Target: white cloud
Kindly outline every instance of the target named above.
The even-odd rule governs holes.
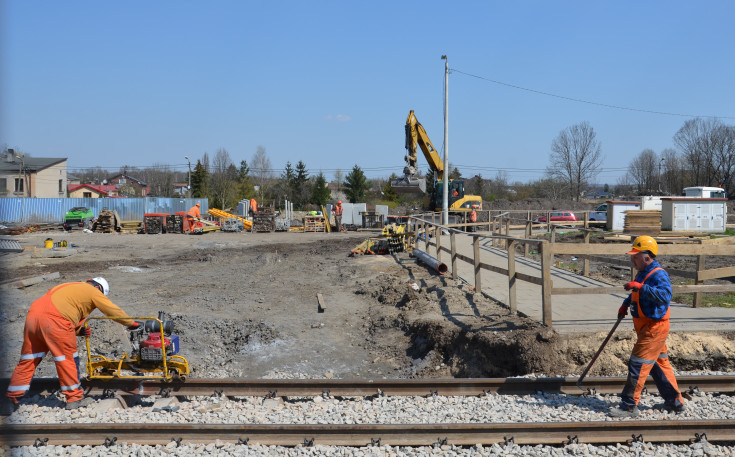
[[[328,115],[324,118],[327,120],[334,120],[340,122],[347,122],[351,121],[351,117],[348,115],[342,114],[338,114],[336,115]]]

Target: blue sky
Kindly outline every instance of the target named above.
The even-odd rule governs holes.
[[[614,184],[636,155],[648,147],[657,152],[674,147],[672,136],[692,116],[718,116],[724,123],[735,124],[735,31],[735,1],[592,2],[588,1],[366,2],[330,1],[130,1],[126,2],[1,0],[0,143],[39,157],[67,157],[69,168],[167,165],[182,171],[188,167],[184,156],[196,159],[225,147],[235,163],[251,159],[259,145],[264,147],[274,170],[302,159],[311,173],[323,171],[329,180],[338,168],[346,173],[357,163],[369,177],[386,177],[403,169],[405,119],[412,108],[438,150],[443,148],[444,54],[449,58],[449,161],[467,177],[479,173],[490,179],[503,169],[511,182],[540,179],[549,161],[551,141],[565,128],[587,120],[597,132],[605,159],[598,182]],[[544,95],[539,92],[631,109],[619,109]],[[529,92],[492,81],[534,90]],[[678,115],[655,114],[636,110],[664,112]]]

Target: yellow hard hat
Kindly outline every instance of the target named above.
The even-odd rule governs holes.
[[[658,248],[657,243],[653,237],[647,236],[638,236],[633,242],[632,248],[627,254],[633,255],[643,251],[650,251],[654,256],[658,254]]]

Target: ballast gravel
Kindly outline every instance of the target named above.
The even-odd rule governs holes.
[[[616,395],[573,396],[539,393],[534,395],[517,396],[490,394],[474,397],[429,396],[419,397],[334,398],[329,396],[276,398],[248,397],[184,397],[162,408],[153,407],[157,397],[140,397],[127,409],[116,408],[101,412],[95,405],[71,411],[62,408],[63,402],[55,396],[44,398],[37,396],[24,400],[18,410],[6,419],[7,424],[60,423],[68,424],[83,423],[286,424],[379,424],[563,422],[628,420],[607,417],[607,410],[619,400]],[[571,444],[563,447],[503,445],[460,447],[450,446],[399,447],[387,446],[349,447],[339,446],[285,447],[235,444],[218,441],[207,445],[179,444],[172,442],[165,446],[145,446],[122,443],[108,447],[76,446],[63,447],[57,446],[4,448],[4,455],[19,456],[69,455],[74,456],[146,456],[150,455],[191,456],[203,455],[226,456],[266,456],[275,455],[298,456],[482,456],[508,455],[531,456],[599,455],[624,456],[735,456],[735,443],[711,444],[705,441],[684,445],[639,443],[598,446],[583,444]],[[656,395],[644,395],[640,405],[641,413],[635,420],[735,419],[735,397],[694,391],[685,412],[677,415],[652,408],[662,400]]]

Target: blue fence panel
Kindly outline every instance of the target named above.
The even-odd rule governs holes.
[[[108,209],[117,212],[121,220],[143,220],[144,213],[171,213],[183,211],[187,211],[198,202],[201,204],[201,213],[205,214],[208,209],[208,199],[184,198],[156,198],[152,197],[142,198],[13,198],[0,198],[0,224],[62,223],[66,212],[74,207],[81,206],[92,209],[96,218],[102,209]]]

